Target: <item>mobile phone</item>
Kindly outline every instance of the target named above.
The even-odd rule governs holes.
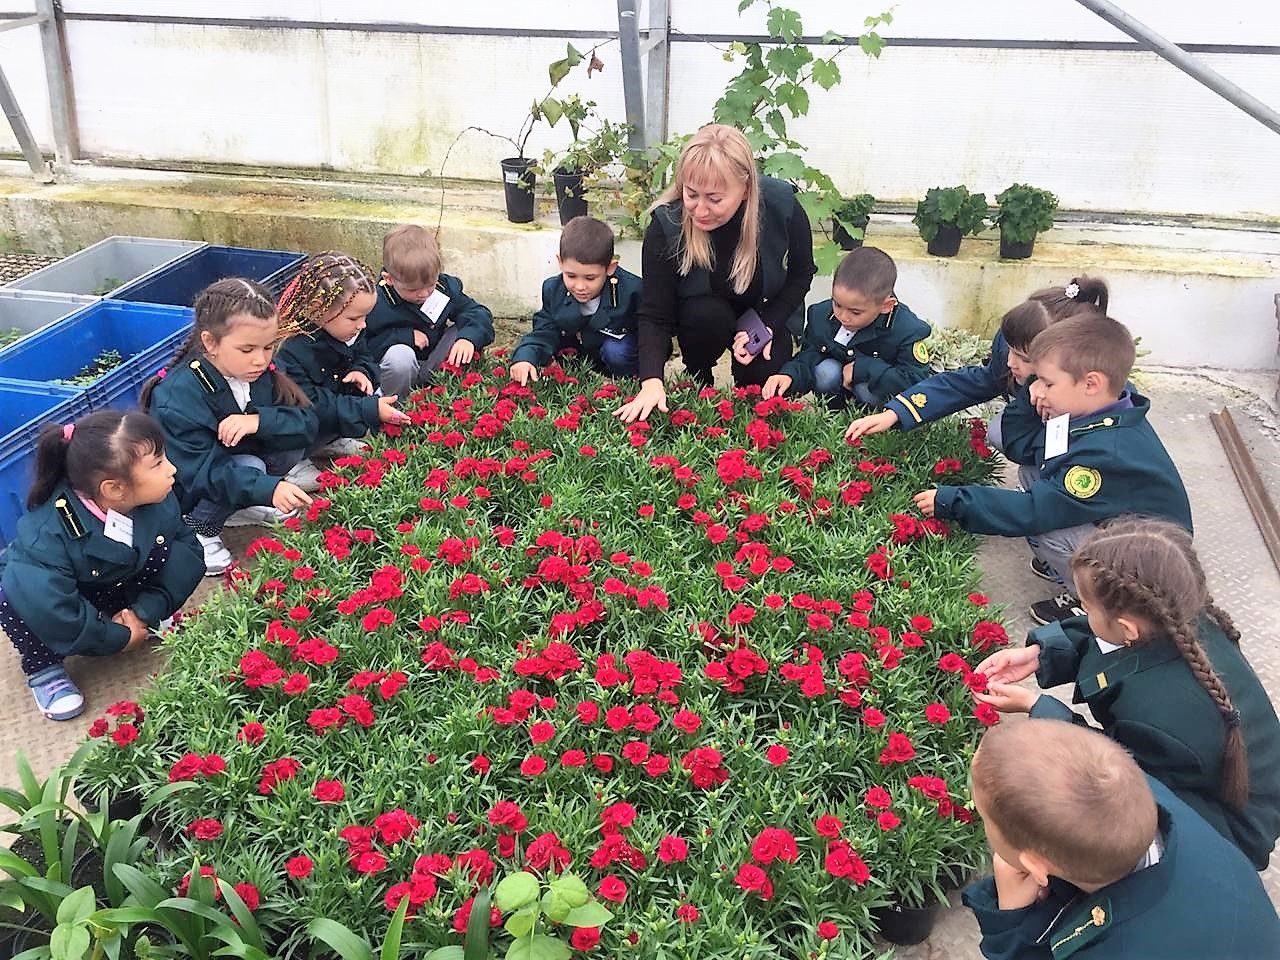
[[[755,309],[749,309],[739,317],[737,324],[737,331],[747,333],[747,340],[745,346],[746,351],[752,356],[757,356],[773,338],[773,333],[764,323]]]

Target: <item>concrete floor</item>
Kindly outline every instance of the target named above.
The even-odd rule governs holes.
[[[1216,599],[1234,618],[1243,635],[1242,646],[1276,703],[1280,698],[1280,582],[1280,575],[1271,561],[1207,416],[1229,405],[1273,496],[1280,490],[1280,439],[1275,408],[1239,387],[1250,384],[1249,378],[1227,374],[1211,378],[1149,371],[1141,376],[1140,386],[1153,400],[1152,420],[1179,468],[1189,491],[1195,519],[1198,547]],[[42,775],[70,756],[93,716],[113,700],[135,696],[163,666],[163,654],[154,650],[99,661],[75,660],[69,666],[90,703],[83,722],[56,724],[39,718],[23,685],[12,646],[0,645],[0,783],[17,782],[11,758],[20,749]],[[1045,583],[1027,570],[1027,550],[1021,541],[990,539],[981,550],[985,592],[1005,607],[1010,635],[1019,638],[1032,626],[1025,610],[1030,603],[1050,595]],[[942,917],[931,939],[922,945],[897,951],[903,960],[960,960],[979,957],[976,926],[967,910],[953,906]],[[1280,907],[1280,859],[1278,855],[1262,877],[1273,900]],[[238,552],[259,531],[252,527],[233,530],[229,545]],[[1262,396],[1271,397],[1274,378],[1259,381]],[[207,581],[191,602],[196,606],[214,585]],[[1069,687],[1055,690],[1069,699]]]

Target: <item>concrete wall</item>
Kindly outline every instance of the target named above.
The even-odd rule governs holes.
[[[624,118],[617,41],[519,35],[524,30],[615,31],[616,6],[606,0],[562,0],[556,4],[481,0],[466,5],[400,0],[64,0],[81,142],[87,155],[113,158],[334,168],[343,171],[492,178],[511,147],[480,133],[467,133],[443,165],[448,145],[470,124],[514,136],[529,102],[546,92],[546,63],[562,55],[566,39],[585,50],[598,43],[607,70],[589,80],[578,70],[562,89],[594,98],[611,118]],[[886,200],[914,200],[929,186],[962,182],[993,195],[1013,180],[1036,183],[1056,191],[1067,208],[1280,218],[1280,138],[1151,54],[1111,50],[1025,49],[1024,41],[1126,41],[1125,37],[1074,3],[1029,3],[1022,0],[902,0],[885,35],[918,45],[890,46],[876,62],[851,49],[840,58],[846,82],[831,93],[814,92],[809,116],[794,127],[816,161],[848,192],[867,190]],[[1280,105],[1280,20],[1274,0],[1225,0],[1213,5],[1126,0],[1124,8],[1178,42],[1225,45],[1230,51],[1199,55],[1264,101]],[[671,130],[688,131],[707,120],[711,104],[735,68],[721,59],[722,40],[695,41],[690,34],[762,34],[764,8],[736,15],[736,0],[672,0]],[[292,19],[305,21],[508,28],[515,36],[185,25],[93,19],[108,14]],[[0,34],[0,59],[42,144],[51,148],[42,62],[35,28]],[[808,33],[858,32],[863,16],[883,8],[882,0],[795,0]],[[568,132],[540,129],[530,141],[531,153],[566,144]],[[9,12],[30,11],[30,0],[0,0]],[[0,148],[15,148],[8,130],[0,130]],[[993,49],[965,46],[973,41],[1000,41]]]

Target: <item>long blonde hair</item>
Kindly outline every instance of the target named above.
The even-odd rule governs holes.
[[[760,222],[760,183],[753,152],[744,135],[736,128],[720,124],[711,124],[701,128],[687,144],[682,152],[672,181],[658,197],[650,210],[683,198],[684,184],[691,179],[707,184],[730,184],[736,181],[746,183],[741,230],[729,276],[732,289],[738,294],[745,293],[757,268]],[[711,270],[714,265],[714,253],[708,232],[697,227],[690,216],[683,215],[680,222],[681,236],[677,250],[679,275],[686,276],[696,267]]]

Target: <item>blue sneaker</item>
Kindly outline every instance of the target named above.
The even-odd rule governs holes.
[[[84,708],[84,697],[61,665],[47,667],[28,678],[28,684],[39,709],[46,718],[57,721],[70,720],[80,715]]]

